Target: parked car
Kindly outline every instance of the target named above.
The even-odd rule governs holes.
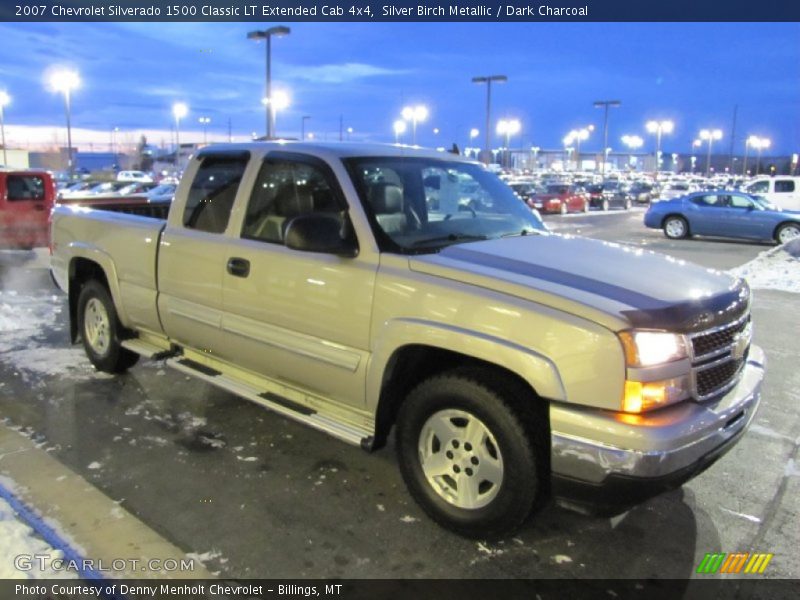
[[[613,207],[622,208],[626,210],[630,209],[632,205],[633,199],[630,189],[627,185],[618,181],[607,181],[607,182],[590,186],[587,190],[589,197],[590,206],[606,211]]]
[[[543,213],[555,213],[566,214],[569,212],[587,212],[589,208],[589,201],[586,193],[581,187],[570,184],[548,184],[543,193],[536,195],[527,201],[528,205]]]
[[[169,202],[173,200],[177,187],[177,183],[162,183],[147,191],[145,195],[150,203]]]
[[[681,197],[695,190],[691,184],[687,182],[671,182],[664,186],[655,201],[669,200],[670,199]]]
[[[648,228],[662,229],[667,237],[674,239],[685,238],[695,235],[701,235],[777,241],[783,243],[800,236],[800,214],[781,210],[758,197],[740,192],[725,191],[721,192],[696,192],[683,197],[652,204],[645,215],[644,223]]]
[[[117,172],[116,181],[135,182],[153,182],[153,178],[149,175],[142,171],[128,170]]]
[[[755,179],[745,187],[745,191],[750,194],[761,196],[776,206],[785,210],[800,211],[800,176],[776,176],[774,177],[763,177]]]
[[[33,170],[0,170],[0,248],[11,249],[29,249],[35,247],[48,245],[48,219],[56,197],[56,188],[51,176],[47,171]]]
[[[652,199],[656,193],[656,188],[653,183],[645,182],[635,182],[630,189],[630,194],[634,202],[640,204],[648,204]]]
[[[509,185],[516,195],[526,202],[532,198],[544,189],[538,186],[534,183],[524,182],[510,182]]]

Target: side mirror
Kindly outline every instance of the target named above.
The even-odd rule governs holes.
[[[294,217],[288,224],[285,235],[285,244],[288,248],[299,251],[332,254],[344,257],[353,257],[357,255],[357,246],[351,236],[343,237],[343,232],[347,230],[342,223],[342,218],[333,214],[321,213],[310,213]]]

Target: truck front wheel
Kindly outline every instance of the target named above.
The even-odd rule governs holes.
[[[122,347],[120,337],[121,328],[112,299],[105,286],[96,281],[89,281],[82,287],[78,301],[78,327],[86,354],[94,366],[101,371],[111,373],[122,373],[137,362],[139,355]]]
[[[537,429],[534,423],[526,423],[522,414],[512,403],[513,397],[500,386],[490,385],[457,370],[422,381],[411,393],[398,411],[397,450],[402,474],[411,494],[431,518],[443,526],[462,535],[475,538],[498,538],[513,532],[526,520],[542,495],[541,473],[543,444],[530,433]]]

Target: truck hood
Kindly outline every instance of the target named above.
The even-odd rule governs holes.
[[[551,234],[522,236],[450,246],[436,254],[415,256],[408,261],[411,270],[501,292],[601,322],[612,329],[643,328],[685,332],[702,330],[733,320],[748,310],[751,292],[744,280],[667,256],[636,248],[591,239]]]

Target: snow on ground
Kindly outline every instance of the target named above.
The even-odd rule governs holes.
[[[55,549],[38,537],[31,527],[18,518],[10,504],[4,499],[0,497],[0,579],[21,578],[54,579],[77,578],[73,571],[55,571],[50,564],[50,560],[65,558],[60,550]],[[46,555],[49,560],[44,562],[45,569],[41,569],[38,560],[32,559],[31,570],[22,570],[15,567],[15,557],[31,557],[35,555]],[[19,561],[20,567],[26,567],[24,561]]]
[[[94,376],[96,373],[80,347],[65,345],[58,347],[51,347],[45,340],[46,336],[55,329],[65,329],[67,316],[63,314],[63,302],[60,296],[48,294],[25,294],[10,290],[0,290],[0,361],[21,373],[25,381],[32,376],[55,376],[72,378]]]
[[[729,273],[736,276],[745,278],[752,288],[778,290],[793,293],[800,293],[800,237],[760,254],[753,260],[745,264],[730,270]]]

